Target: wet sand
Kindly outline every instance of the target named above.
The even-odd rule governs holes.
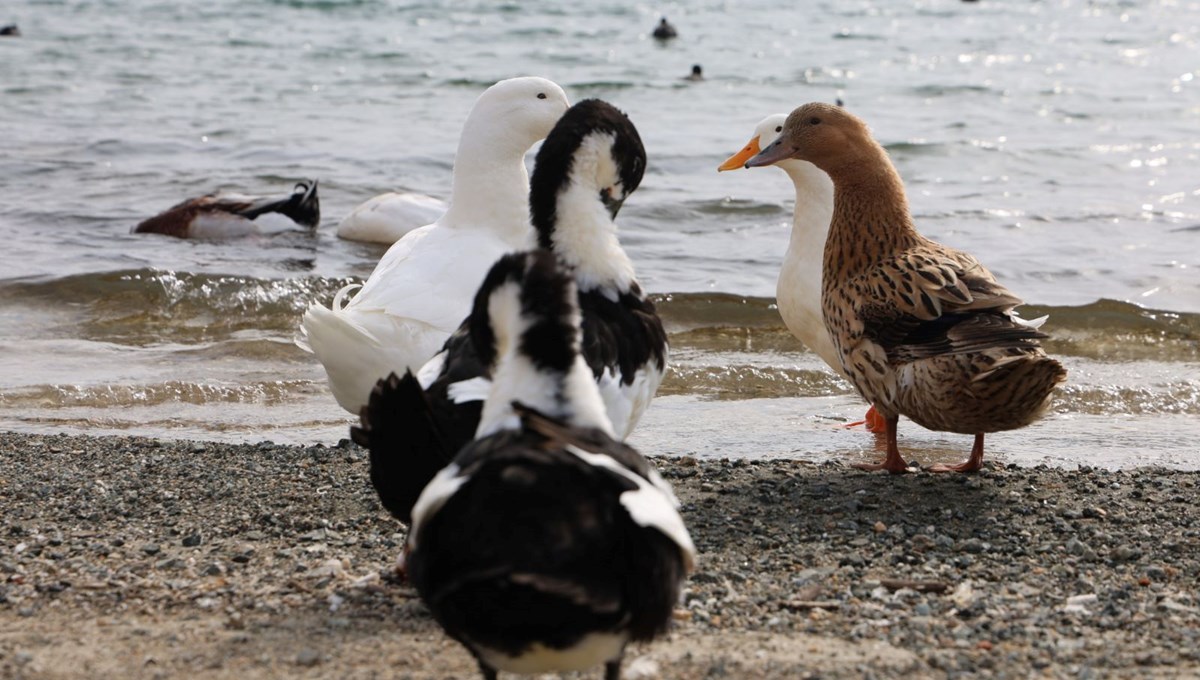
[[[791,460],[701,460],[679,457],[654,460],[677,490],[702,559],[676,612],[677,625],[668,639],[629,650],[626,678],[1140,677],[1200,677],[1200,473],[1157,468],[1116,471],[994,465],[972,477],[919,473],[898,477],[860,473],[839,463],[815,465]],[[391,576],[404,529],[381,510],[367,481],[366,454],[357,448],[171,442],[129,437],[45,436],[0,433],[0,678],[471,678],[475,672],[470,656],[441,633],[408,586]]]

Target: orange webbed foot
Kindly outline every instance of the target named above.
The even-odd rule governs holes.
[[[886,426],[886,422],[884,418],[878,414],[874,406],[871,406],[866,414],[865,419],[844,424],[842,427],[847,428],[851,428],[864,425],[868,431],[875,433],[880,433],[885,432]]]

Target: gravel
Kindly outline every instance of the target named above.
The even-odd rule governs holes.
[[[837,464],[812,465],[794,461],[655,459],[676,488],[701,559],[677,609],[675,631],[665,640],[629,650],[627,678],[1200,677],[1200,473],[1162,469],[1130,470],[989,467],[977,476],[865,474]],[[393,572],[405,529],[382,511],[368,483],[365,453],[347,442],[333,448],[158,441],[132,437],[39,436],[0,433],[0,678],[473,677],[470,657],[442,634],[410,589]]]

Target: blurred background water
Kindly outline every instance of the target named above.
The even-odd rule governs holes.
[[[334,443],[351,421],[328,394],[320,366],[292,342],[304,306],[368,275],[384,248],[336,239],[334,226],[353,206],[382,191],[403,188],[445,197],[460,126],[476,96],[496,79],[540,74],[561,84],[573,100],[599,96],[623,108],[638,126],[650,156],[647,177],[620,215],[623,240],[672,331],[672,372],[633,440],[650,453],[861,460],[878,456],[874,436],[836,426],[864,411],[851,390],[785,332],[773,306],[774,283],[790,230],[792,185],[774,168],[716,174],[715,165],[745,144],[759,119],[809,101],[842,99],[888,148],[907,184],[917,223],[927,236],[973,252],[1029,305],[1026,318],[1049,312],[1050,348],[1072,372],[1051,418],[1025,430],[990,437],[991,456],[1003,462],[1199,467],[1200,405],[1200,81],[1200,3],[1163,0],[824,2],[805,7],[754,0],[675,3],[522,1],[250,0],[179,3],[162,0],[33,0],[0,7],[0,23],[18,23],[24,35],[0,40],[0,427],[25,431],[126,432],[176,438]],[[184,198],[223,188],[253,193],[285,192],[305,177],[321,180],[322,224],[317,233],[205,243],[129,233],[134,224]],[[964,458],[970,438],[928,432],[905,422],[900,439],[906,454],[926,463]],[[665,45],[649,37],[660,16],[669,17],[681,35]],[[683,81],[693,63],[704,65],[705,82]]]

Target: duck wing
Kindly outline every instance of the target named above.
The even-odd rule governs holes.
[[[1017,346],[1037,347],[1037,341],[1049,337],[1011,312],[1022,300],[998,282],[992,274],[971,255],[927,241],[873,267],[851,283],[864,297],[859,310],[864,335],[884,348],[890,360],[901,363],[939,355],[957,354]]]

